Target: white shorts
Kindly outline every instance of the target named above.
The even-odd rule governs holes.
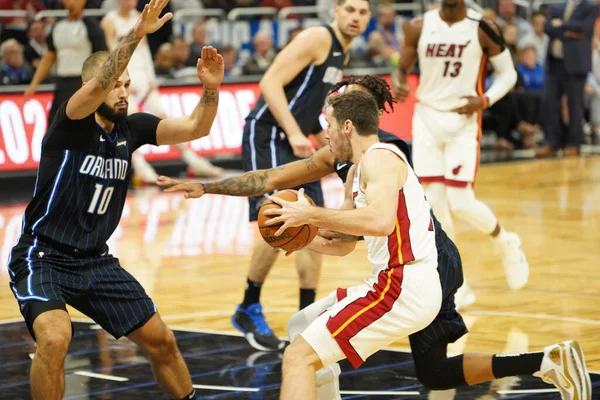
[[[131,87],[136,94],[129,96],[128,114],[144,111],[160,117],[164,116],[165,112],[162,106],[158,89],[151,89],[150,80],[145,74],[130,70],[131,83]]]
[[[412,148],[414,171],[422,183],[440,182],[450,186],[463,187],[475,182],[479,165],[481,126],[481,113],[476,113],[470,116],[466,116],[451,112],[438,111],[422,104],[417,103],[413,117],[412,138]]]
[[[370,355],[396,341],[428,326],[434,319],[440,310],[442,298],[442,291],[437,270],[437,261],[427,262],[423,262],[386,269],[366,280],[372,284],[365,283],[345,289],[339,289],[323,299],[305,309],[308,319],[317,317],[301,334],[319,356],[325,367],[346,357],[354,367],[358,368]]]

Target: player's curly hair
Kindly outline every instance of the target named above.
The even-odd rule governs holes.
[[[386,104],[388,104],[391,111],[393,111],[393,105],[396,101],[391,92],[391,88],[388,82],[378,76],[367,75],[358,78],[354,77],[339,82],[332,87],[329,93],[330,95],[338,91],[343,87],[354,84],[359,85],[367,89],[369,92],[375,99],[379,109],[389,112],[386,108]]]

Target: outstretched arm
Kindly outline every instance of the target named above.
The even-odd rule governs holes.
[[[280,235],[287,228],[308,223],[322,228],[358,236],[386,236],[392,233],[395,227],[398,201],[398,191],[403,186],[407,176],[407,166],[399,157],[389,151],[379,150],[373,150],[363,158],[361,171],[366,183],[367,206],[349,210],[335,210],[311,206],[304,196],[299,196],[298,202],[288,202],[279,198],[271,197],[271,201],[278,203],[281,207],[267,210],[264,215],[272,217],[265,224],[269,226],[284,223],[275,235]]]
[[[293,162],[279,167],[265,170],[250,171],[238,176],[214,182],[203,183],[199,182],[188,182],[162,176],[158,179],[158,186],[168,188],[164,191],[170,192],[183,191],[186,198],[198,198],[205,194],[220,194],[236,196],[259,196],[277,189],[293,188],[302,184],[317,180],[333,172],[333,157],[328,146],[321,149],[310,158]]]
[[[190,115],[182,117],[161,120],[157,128],[157,144],[161,145],[166,144],[176,144],[189,142],[208,135],[212,126],[215,117],[217,113],[219,94],[218,90],[223,78],[224,72],[224,65],[222,56],[211,46],[205,46],[202,50],[201,57],[198,61],[197,66],[197,75],[199,79],[203,84],[203,93],[196,107]]]
[[[146,34],[155,32],[167,22],[172,16],[171,12],[159,19],[160,14],[170,0],[152,0],[145,7],[135,26],[116,46],[110,53],[108,58],[98,70],[93,78],[82,86],[68,101],[66,111],[68,118],[75,120],[83,119],[96,111],[108,94],[114,87],[116,82],[125,70],[134,51],[140,41]]]

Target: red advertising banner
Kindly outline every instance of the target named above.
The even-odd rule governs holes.
[[[47,127],[47,114],[53,97],[51,93],[38,93],[25,104],[22,94],[0,94],[0,172],[27,170],[36,170],[40,158],[41,143]],[[239,154],[241,150],[242,133],[246,116],[260,96],[258,83],[240,83],[221,85],[218,113],[209,136],[187,144],[200,155],[211,156],[222,154]],[[186,86],[182,87],[166,87],[160,88],[162,106],[169,117],[176,117],[190,114],[198,102],[201,92],[201,87]],[[415,101],[412,94],[406,103],[395,105],[394,113],[384,114],[380,127],[405,139],[411,138],[411,122]],[[172,146],[145,146],[140,149],[149,161],[177,159],[179,155]],[[409,84],[415,89],[418,80],[417,76],[410,76]]]

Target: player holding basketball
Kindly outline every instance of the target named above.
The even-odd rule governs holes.
[[[336,160],[350,160],[357,166],[350,170],[343,210],[333,210],[310,206],[301,189],[297,203],[271,197],[281,208],[264,211],[271,218],[266,225],[283,224],[274,235],[279,235],[289,227],[309,224],[355,236],[364,236],[373,273],[362,284],[332,292],[329,296],[298,312],[288,324],[291,345],[284,351],[281,399],[316,399],[339,398],[338,378],[340,371],[336,362],[346,357],[356,369],[373,353],[402,337],[418,332],[432,323],[442,304],[442,289],[437,269],[437,256],[434,227],[424,191],[404,154],[395,146],[379,142],[377,135],[377,106],[372,97],[359,90],[329,98],[327,139]],[[450,358],[446,356],[447,341],[441,340],[431,345],[425,355],[414,359],[418,377],[425,386],[435,391],[475,384],[507,376],[531,373],[555,384],[565,399],[591,399],[591,386],[582,350],[576,342],[566,342],[547,347],[544,352],[509,355],[468,354]],[[342,255],[351,252],[355,245],[343,244],[344,252],[334,246],[322,246],[327,240],[318,236],[309,247],[325,254]]]
[[[511,289],[519,289],[528,282],[529,268],[517,234],[504,231],[488,206],[476,199],[473,188],[479,164],[479,139],[481,132],[481,111],[501,99],[515,84],[517,76],[509,50],[505,47],[498,27],[474,11],[466,8],[464,0],[443,0],[441,8],[427,12],[423,17],[404,24],[405,43],[399,64],[398,76],[394,79],[398,101],[404,101],[410,90],[406,79],[418,57],[420,70],[419,85],[416,95],[418,101],[413,118],[413,152],[415,172],[424,186],[427,197],[443,227],[450,237],[454,238],[454,230],[450,211],[482,232],[491,236],[501,254],[508,284]],[[488,60],[495,69],[493,85],[484,94],[483,89],[484,74]]]
[[[157,31],[172,16],[171,12],[159,18],[169,0],[151,0],[132,29],[111,52],[95,52],[84,62],[82,70],[82,87],[60,107],[43,140],[41,158],[33,198],[25,211],[22,233],[9,261],[10,285],[29,330],[37,345],[31,368],[31,390],[34,399],[61,399],[65,391],[64,362],[72,335],[71,320],[66,308],[67,303],[90,317],[116,338],[127,336],[148,354],[154,375],[161,388],[173,399],[191,399],[195,397],[189,372],[179,351],[173,334],[162,321],[153,302],[136,279],[120,266],[118,259],[110,255],[106,242],[117,227],[124,206],[131,173],[131,154],[143,144],[172,144],[190,141],[208,135],[217,111],[218,91],[224,72],[222,57],[212,47],[205,47],[198,62],[197,74],[204,86],[202,97],[190,116],[161,120],[153,115],[140,113],[127,116],[127,102],[130,80],[126,68],[135,49],[145,35]]]
[[[314,149],[307,136],[316,130],[327,93],[332,86],[342,79],[346,53],[353,39],[364,32],[370,17],[369,0],[338,0],[335,10],[335,19],[331,25],[306,29],[281,51],[264,75],[260,83],[262,94],[254,108],[247,117],[242,142],[243,167],[247,171],[277,167],[313,155]],[[265,319],[260,301],[261,288],[278,255],[264,241],[256,241],[253,251],[243,301],[237,308],[232,320],[234,327],[242,332],[253,347],[260,350],[279,350],[284,346],[273,333]],[[300,309],[314,301],[322,260],[319,254],[306,250],[296,254],[296,265],[300,281]],[[312,182],[302,186],[318,205],[323,205],[323,197],[320,182]],[[250,221],[255,221],[261,204],[268,195],[250,198]]]
[[[140,111],[138,106],[143,105],[146,110],[162,119],[167,118],[160,100],[152,56],[146,37],[136,49],[128,66],[128,71],[132,79],[130,90],[131,98],[129,102],[128,113],[132,114]],[[107,13],[100,24],[104,32],[108,48],[112,49],[121,38],[125,36],[134,25],[139,17],[139,13],[136,9],[137,0],[119,0],[118,8]],[[188,166],[190,172],[197,176],[222,176],[223,170],[212,165],[209,161],[200,157],[184,144],[175,144],[175,149],[180,153],[183,160]],[[134,182],[150,183],[154,184],[158,176],[153,168],[138,150],[132,154],[132,164],[134,171]]]

